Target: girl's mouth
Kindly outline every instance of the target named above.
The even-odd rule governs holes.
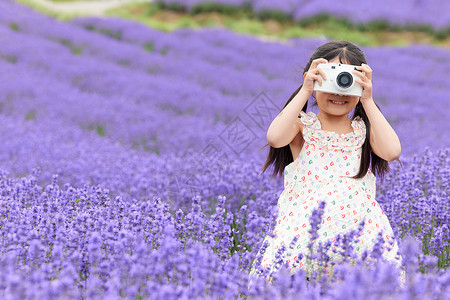
[[[336,105],[344,105],[348,103],[347,101],[343,101],[329,100],[330,102]]]

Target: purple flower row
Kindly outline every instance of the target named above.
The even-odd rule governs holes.
[[[385,0],[373,2],[368,0],[364,1],[347,0],[337,3],[333,1],[305,0],[217,0],[210,1],[203,0],[158,0],[157,2],[168,4],[175,4],[189,11],[200,4],[210,3],[213,2],[219,4],[229,5],[238,7],[249,6],[253,11],[258,13],[264,10],[273,11],[281,11],[295,20],[311,17],[321,14],[328,14],[338,17],[348,18],[351,22],[366,23],[376,20],[384,20],[391,24],[402,25],[423,25],[427,24],[436,28],[445,28],[450,26],[450,18],[449,14],[445,12],[450,10],[450,5],[448,1],[438,0],[419,0],[413,1],[407,0],[391,1]]]
[[[343,298],[346,293],[376,293],[382,298],[393,296],[425,297],[432,294],[435,299],[448,297],[449,273],[438,269],[440,261],[436,256],[423,254],[420,248],[424,247],[423,235],[412,237],[415,232],[409,225],[421,222],[423,232],[428,232],[434,225],[423,221],[425,217],[437,222],[440,232],[433,239],[447,249],[444,257],[448,257],[448,214],[435,214],[423,209],[431,204],[429,200],[417,194],[406,198],[401,195],[392,197],[389,201],[396,204],[396,216],[383,201],[383,209],[390,219],[401,223],[407,236],[399,240],[406,276],[405,285],[399,286],[397,269],[382,259],[382,245],[378,243],[372,251],[363,255],[363,259],[369,256],[375,264],[367,265],[358,260],[357,268],[349,262],[356,257],[350,245],[352,232],[338,241],[345,261],[335,266],[333,279],[316,271],[309,275],[310,283],[305,282],[305,270],[299,270],[291,277],[283,264],[273,276],[275,284],[267,285],[261,276],[249,276],[247,272],[258,249],[261,238],[274,227],[271,200],[259,198],[248,202],[263,202],[269,207],[268,216],[259,215],[244,205],[235,213],[226,208],[227,197],[219,195],[211,213],[204,211],[209,199],[194,196],[191,210],[171,212],[169,206],[158,197],[126,201],[120,197],[109,197],[109,190],[96,186],[73,187],[68,184],[61,185],[57,176],[46,186],[38,186],[39,170],[34,170],[32,175],[18,178],[11,177],[4,173],[0,173],[0,226],[1,230],[0,257],[1,274],[0,293],[1,298],[32,298],[36,294],[45,299],[82,296],[90,299],[113,298],[146,298],[161,297],[176,298],[197,297],[233,299],[240,295],[269,298],[281,293],[282,297],[291,297],[297,293],[329,299]],[[393,190],[408,190],[410,177],[423,176],[429,167],[422,164],[425,160],[437,169],[448,163],[448,153],[434,153],[429,151],[418,157],[403,162],[405,171],[402,181],[395,175],[389,178]],[[447,186],[440,183],[449,181],[448,171],[437,172],[435,182],[420,182],[417,187],[419,192],[425,185],[440,197],[433,197],[433,204],[448,212]],[[319,252],[310,257],[324,263],[328,263],[324,248],[319,248]],[[320,224],[321,214],[313,212],[310,224]],[[414,204],[419,215],[409,215],[410,203]],[[395,165],[393,174],[399,174],[402,167]],[[261,275],[269,275],[263,269]],[[425,270],[423,275],[418,268]]]

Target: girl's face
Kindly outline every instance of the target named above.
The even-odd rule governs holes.
[[[351,110],[356,106],[359,101],[359,97],[355,96],[347,96],[328,93],[319,91],[315,91],[315,96],[320,112],[332,115],[339,116],[344,115],[348,115]],[[336,57],[328,61],[334,63],[339,63],[339,57]]]

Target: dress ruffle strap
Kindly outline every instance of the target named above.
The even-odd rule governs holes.
[[[309,143],[314,144],[320,148],[325,147],[336,149],[356,148],[361,147],[365,140],[366,134],[366,127],[364,121],[359,116],[352,120],[351,125],[355,131],[345,134],[341,134],[331,131],[326,131],[321,129],[321,124],[315,113],[311,111],[307,113],[301,111],[299,117],[303,125],[303,136],[306,142]]]
[[[311,111],[307,113],[306,113],[303,111],[301,111],[299,116],[303,125],[308,126],[314,126],[315,129],[320,129],[320,124],[316,115],[315,113]]]

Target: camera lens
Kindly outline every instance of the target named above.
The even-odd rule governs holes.
[[[346,72],[342,72],[337,76],[337,80],[336,81],[340,88],[348,88],[352,85],[353,81],[353,78],[350,73]]]

